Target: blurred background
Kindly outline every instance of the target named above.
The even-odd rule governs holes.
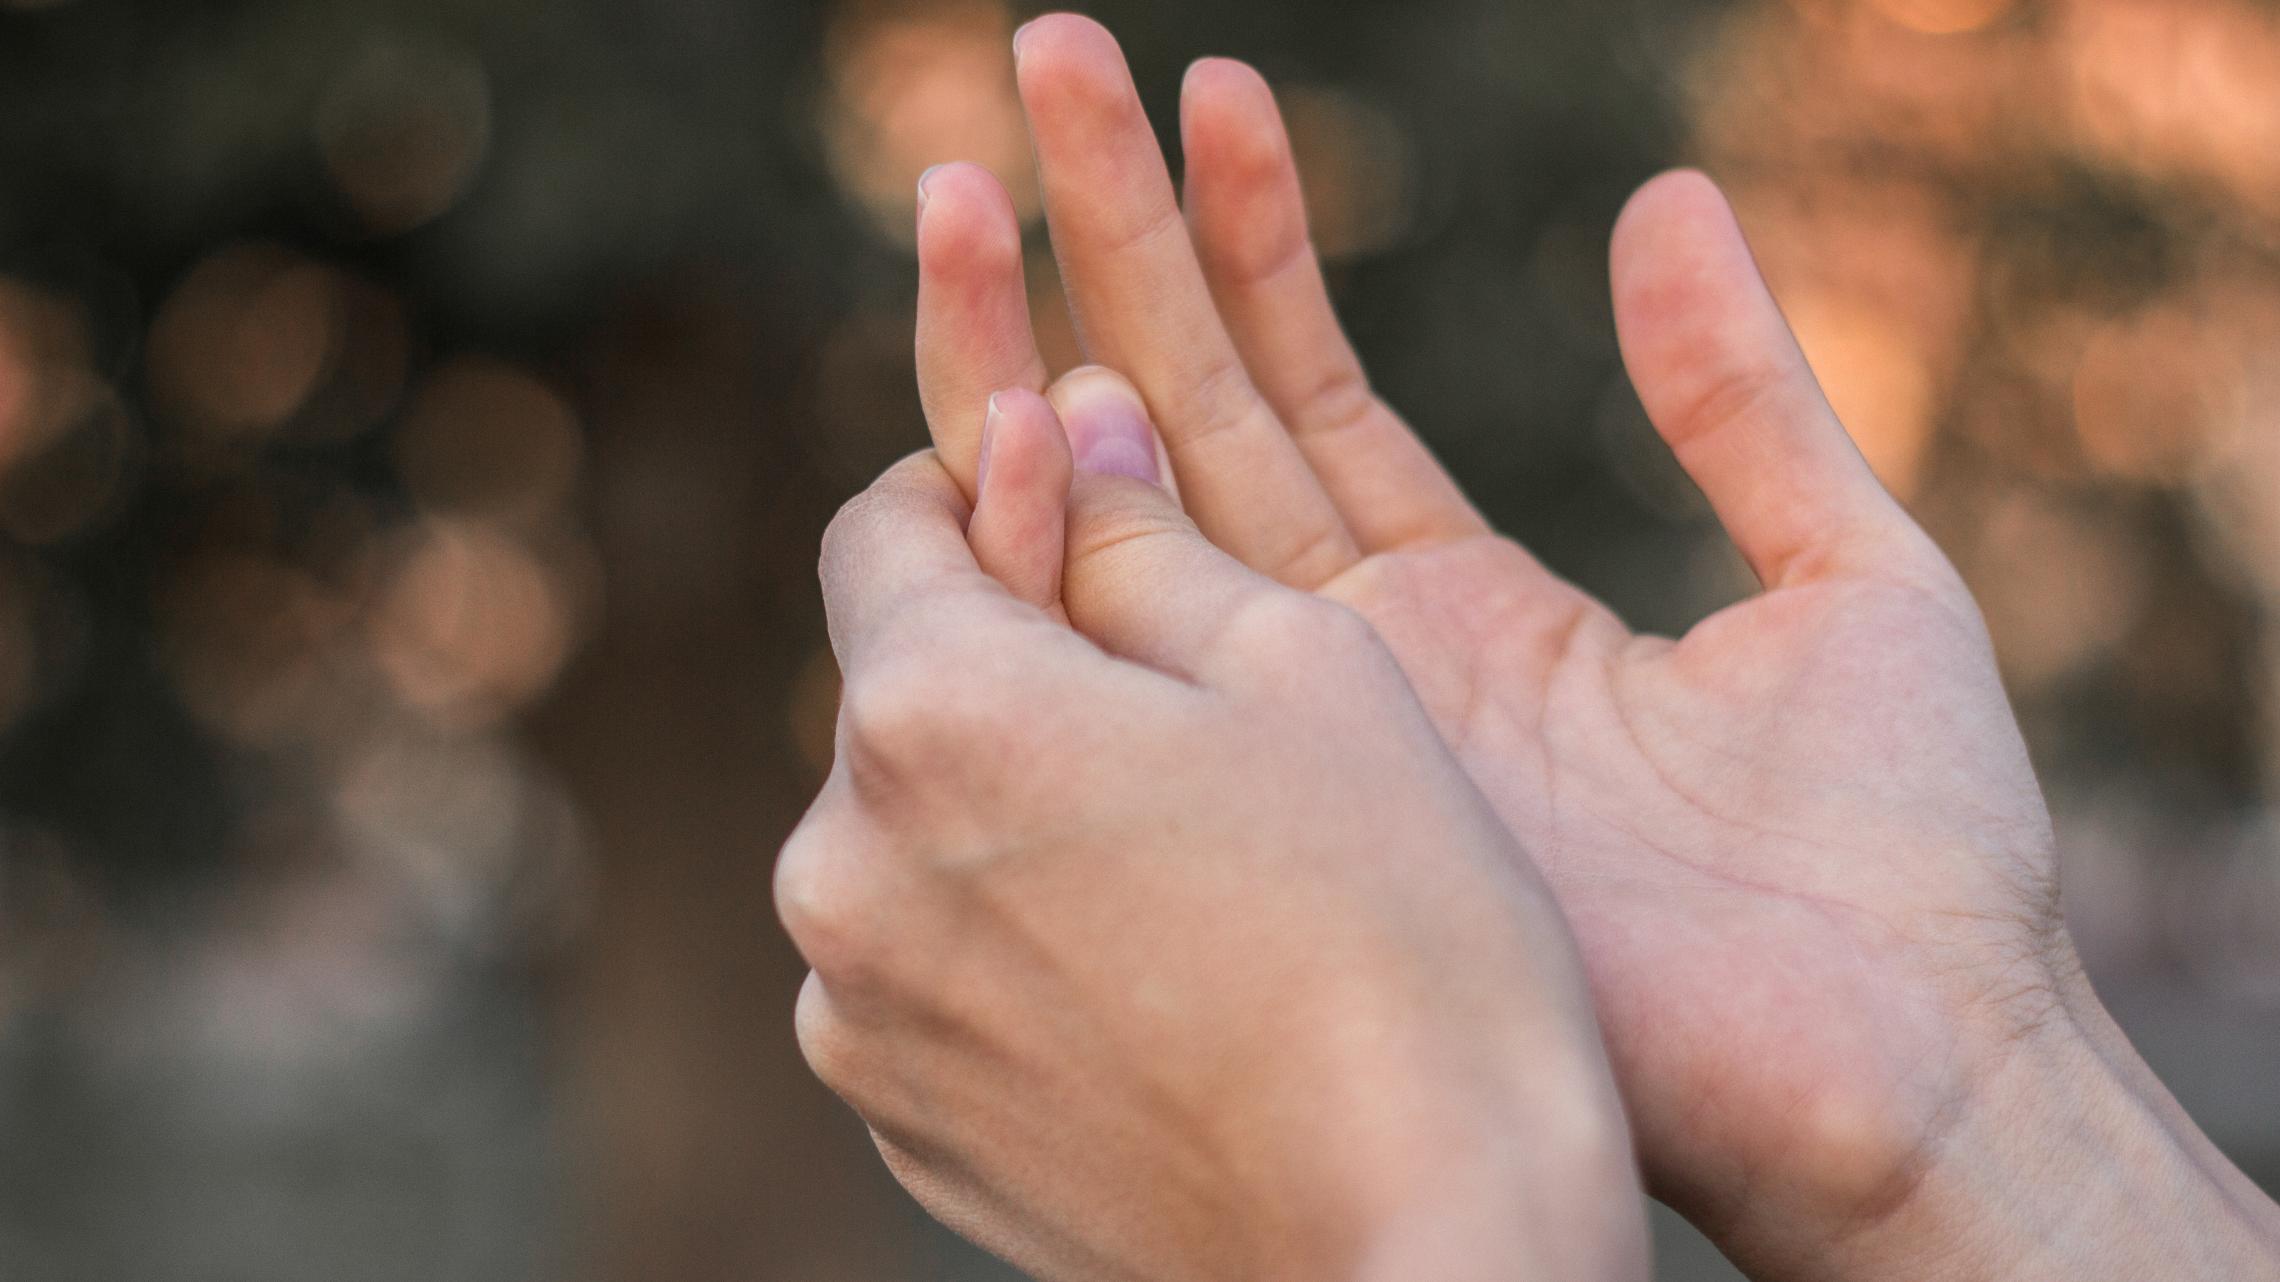
[[[837,503],[924,439],[910,374],[912,184],[927,164],[962,157],[997,168],[1042,229],[1010,73],[1010,32],[1034,10],[1002,0],[0,0],[0,1275],[14,1282],[321,1279],[1009,1279],[925,1221],[797,1060],[788,1014],[800,972],[768,906],[770,858],[824,771],[836,691],[812,577],[818,533]],[[1631,186],[1670,162],[1702,163],[1728,184],[1818,370],[1879,472],[1925,519],[1980,591],[2060,819],[2073,920],[2103,992],[2190,1109],[2268,1187],[2280,1172],[2280,6],[2264,0],[1123,0],[1091,6],[1123,35],[1161,124],[1187,60],[1211,52],[1251,57],[1282,85],[1335,283],[1373,372],[1498,521],[1645,628],[1680,629],[1748,588],[1702,503],[1658,448],[1618,367],[1603,279],[1606,233]],[[1701,1242],[1665,1220],[1664,1278],[1730,1277]],[[1076,360],[1040,234],[1033,283],[1053,359]]]

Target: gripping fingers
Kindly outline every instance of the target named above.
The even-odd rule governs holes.
[[[919,389],[936,450],[966,496],[976,497],[981,436],[989,397],[1006,388],[1042,392],[1048,375],[1034,338],[1024,276],[1020,223],[1009,195],[993,176],[977,166],[957,163],[932,170],[921,183],[919,225],[920,278],[916,349]]]
[[[1060,609],[1066,512],[1072,473],[1071,449],[1052,405],[1033,391],[1011,388],[989,399],[978,475],[979,497],[967,535],[979,567],[1021,600],[1051,613]]]

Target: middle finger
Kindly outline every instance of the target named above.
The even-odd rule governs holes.
[[[1186,507],[1209,538],[1253,568],[1300,588],[1316,588],[1360,559],[1354,539],[1294,442],[1252,383],[1212,302],[1164,161],[1118,45],[1104,28],[1086,18],[1056,14],[1025,27],[1017,44],[1020,84],[1034,139],[1053,236],[1080,335],[1092,360],[1127,374],[1146,398],[1164,437]]]

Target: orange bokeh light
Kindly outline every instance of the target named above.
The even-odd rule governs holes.
[[[831,163],[841,185],[863,206],[883,233],[906,245],[915,239],[913,212],[917,179],[931,165],[962,160],[986,166],[1005,182],[1024,220],[1038,216],[1042,207],[1021,107],[1014,89],[1011,40],[1015,24],[1006,6],[993,0],[937,0],[931,3],[878,2],[848,6],[826,42],[829,83],[822,124]]]
[[[459,727],[487,726],[519,708],[550,685],[568,656],[574,639],[575,603],[564,580],[527,545],[481,523],[431,519],[408,536],[373,620],[373,644],[378,663],[402,701],[442,726]]]
[[[162,306],[152,326],[148,364],[154,399],[164,411],[200,431],[222,437],[257,435],[278,429],[308,401],[338,357],[342,324],[342,281],[334,270],[276,245],[244,244],[218,251],[194,268]]]
[[[413,497],[431,511],[530,521],[561,510],[570,500],[581,466],[582,445],[574,412],[561,394],[531,374],[500,361],[464,357],[440,368],[417,392],[394,439],[395,459]]]

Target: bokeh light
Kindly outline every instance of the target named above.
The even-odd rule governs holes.
[[[166,301],[152,325],[149,361],[153,397],[177,422],[215,437],[254,436],[280,428],[310,399],[339,356],[343,283],[338,271],[275,245],[251,244],[223,248],[198,265]]]
[[[0,713],[0,1187],[0,1255],[28,1276],[711,1279],[1003,1277],[919,1222],[791,1046],[786,1014],[801,971],[767,918],[767,858],[830,764],[839,688],[814,585],[816,539],[835,506],[925,436],[910,371],[914,181],[932,163],[978,161],[1005,179],[1020,212],[1040,347],[1056,372],[1086,359],[1052,255],[1012,74],[1012,0],[828,0],[816,5],[665,4],[116,6],[0,0]],[[1725,184],[1822,384],[1876,471],[1921,517],[1978,592],[2059,821],[2070,912],[2102,992],[2257,1176],[2280,1183],[2280,1120],[2268,1106],[2280,996],[2280,14],[2268,0],[1720,0],[1347,6],[1253,0],[1210,7],[1106,3],[1177,166],[1174,89],[1194,56],[1248,56],[1277,84],[1342,313],[1374,376],[1497,522],[1642,627],[1677,631],[1756,586],[1625,381],[1607,293],[1606,236],[1626,193],[1660,166],[1699,163]],[[1733,1277],[1693,1239],[1670,1236],[1658,1264],[1671,1282]]]
[[[354,596],[274,556],[235,550],[204,553],[177,571],[162,607],[162,644],[177,687],[189,710],[209,727],[232,742],[255,748],[307,745],[320,736],[354,738],[362,720],[357,706],[362,698],[345,645],[360,608]]]
[[[531,374],[500,361],[464,357],[432,371],[414,397],[394,438],[395,459],[411,495],[428,510],[513,522],[534,522],[565,513],[579,481],[583,446],[575,413],[561,394]]]
[[[511,713],[549,686],[574,645],[578,605],[567,579],[525,543],[479,523],[434,518],[408,533],[393,558],[396,562],[373,621],[373,638],[379,664],[403,701],[444,726],[485,725]]]
[[[1413,145],[1404,128],[1386,109],[1357,94],[1336,88],[1300,85],[1282,89],[1278,94],[1305,185],[1312,233],[1319,253],[1334,261],[1387,250],[1399,244],[1412,230],[1416,214]]]
[[[140,464],[145,441],[128,405],[95,371],[86,311],[71,300],[0,278],[0,528],[24,544],[49,544],[89,530],[126,498]]]
[[[385,235],[408,231],[441,215],[459,199],[479,170],[490,142],[490,89],[480,63],[460,50],[433,44],[387,40],[367,48],[334,79],[316,115],[316,134],[328,173],[368,229]]]
[[[1022,217],[1034,218],[1042,209],[1020,105],[1013,88],[1011,39],[1016,25],[1008,8],[995,0],[869,0],[839,6],[824,51],[830,81],[821,124],[838,181],[885,235],[905,243],[915,241],[914,204],[916,181],[932,165],[960,159],[986,166],[1006,184]]]

